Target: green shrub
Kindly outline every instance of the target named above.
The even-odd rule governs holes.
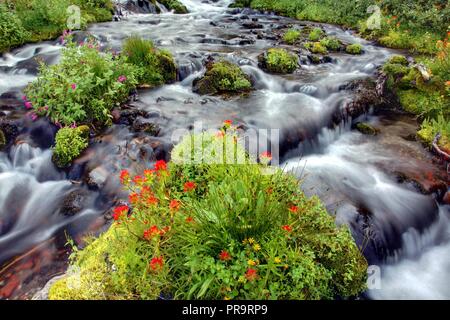
[[[288,51],[284,49],[270,48],[264,55],[260,57],[260,63],[263,68],[270,72],[283,74],[288,73],[293,73],[297,69],[298,65],[298,58],[295,54]]]
[[[63,49],[60,63],[52,66],[41,64],[40,71],[37,79],[27,86],[25,92],[35,111],[40,116],[48,116],[53,122],[67,125],[89,123],[93,121],[103,124],[107,124],[111,122],[109,111],[115,106],[123,102],[128,98],[130,90],[136,87],[139,70],[134,66],[127,63],[125,58],[121,56],[115,56],[108,52],[102,53],[97,50],[97,43],[90,41],[81,46],[71,43]]]
[[[141,69],[141,75],[139,78],[139,83],[151,86],[155,86],[174,81],[176,78],[176,66],[172,56],[168,51],[156,49],[150,40],[145,40],[137,36],[132,36],[126,40],[123,46],[123,53],[128,57],[128,61]]]
[[[283,36],[283,40],[287,43],[292,45],[293,44],[299,40],[301,34],[299,30],[295,29],[289,29]]]
[[[320,28],[315,28],[310,32],[309,36],[309,40],[314,42],[318,41],[325,35],[324,31]]]
[[[121,181],[131,191],[130,200],[132,211],[126,206],[119,206],[114,211],[115,222],[108,231],[81,251],[75,250],[72,256],[72,265],[80,268],[78,273],[68,275],[50,288],[50,299],[156,299],[162,295],[180,299],[325,299],[355,296],[365,289],[367,263],[354,243],[347,227],[336,227],[334,221],[317,198],[308,198],[300,191],[296,178],[274,168],[267,173],[268,166],[251,163],[236,165],[182,162],[169,164],[159,161],[153,170],[146,170],[143,175],[132,178],[126,170],[121,173]],[[195,136],[186,138],[172,151],[178,153],[192,143]],[[235,141],[228,131],[225,136],[210,135],[208,139]]]
[[[341,44],[339,40],[334,37],[327,37],[320,40],[320,44],[327,49],[331,51],[337,51],[341,48]]]
[[[361,44],[351,44],[353,45],[348,45],[346,48],[346,52],[350,54],[357,55],[359,55],[363,53],[363,48]]]
[[[88,147],[89,133],[89,127],[85,126],[82,126],[74,128],[67,127],[59,130],[56,135],[55,142],[55,146],[53,150],[53,160],[57,166],[62,168],[66,167],[84,151]]]
[[[305,47],[313,53],[318,54],[327,54],[328,52],[326,47],[321,44],[323,43],[319,42],[307,42],[309,43],[305,43]]]
[[[249,77],[242,71],[240,67],[228,61],[223,60],[218,62],[210,63],[207,66],[206,74],[201,78],[194,81],[194,91],[202,95],[207,94],[234,93],[238,93],[250,90],[252,87]]]
[[[8,8],[5,4],[0,4],[0,40],[1,38],[0,47],[0,52],[2,52],[19,45],[23,44],[29,36],[25,29],[24,29],[20,20],[15,13]]]

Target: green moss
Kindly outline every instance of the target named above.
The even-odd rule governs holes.
[[[165,6],[167,9],[172,10],[177,14],[184,14],[188,13],[188,10],[185,5],[183,5],[180,1],[176,0],[158,0],[158,2]]]
[[[0,129],[0,150],[1,150],[5,147],[7,143],[5,135],[2,129]]]
[[[327,54],[328,52],[326,47],[321,44],[321,42],[309,42],[305,44],[305,47],[313,53],[318,54]]]
[[[298,67],[298,58],[295,54],[288,51],[284,49],[271,48],[264,54],[259,57],[260,65],[269,72],[283,74],[289,73],[293,73]]]
[[[351,44],[353,45],[348,45],[346,48],[346,52],[350,54],[357,55],[359,55],[363,53],[363,48],[361,44]]]
[[[393,56],[388,60],[388,64],[399,64],[404,66],[408,66],[409,64],[409,63],[406,57],[401,55],[396,55],[394,56]]]
[[[334,37],[327,37],[321,40],[320,39],[320,44],[327,49],[331,51],[337,51],[341,48],[341,44],[339,40]]]
[[[374,136],[378,134],[379,130],[367,123],[357,123],[356,125],[356,129],[360,132],[366,135],[372,135]]]
[[[53,151],[53,160],[59,167],[63,168],[69,166],[73,160],[79,156],[88,146],[88,141],[90,129],[86,126],[81,126],[76,128],[63,128],[59,130],[56,136],[55,141],[56,144]]]
[[[314,28],[310,33],[308,39],[309,37],[309,40],[314,42],[318,41],[322,38],[323,38],[325,34],[323,30],[320,28]]]
[[[252,85],[249,78],[240,68],[240,67],[228,61],[223,60],[218,62],[208,64],[205,75],[201,78],[194,81],[194,91],[202,95],[209,94],[211,95],[225,93],[239,93],[247,91],[251,89]]]
[[[283,36],[283,40],[287,43],[292,45],[293,44],[294,44],[300,39],[301,33],[299,30],[295,29],[289,29]]]

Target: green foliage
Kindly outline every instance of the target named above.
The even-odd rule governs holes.
[[[242,71],[240,67],[230,62],[223,60],[213,63],[209,63],[205,74],[202,78],[198,79],[194,82],[194,91],[200,94],[212,94],[229,93],[238,93],[250,90],[252,87],[249,77]]]
[[[1,38],[0,47],[0,52],[6,51],[13,47],[23,44],[26,40],[28,36],[28,32],[24,29],[19,17],[4,4],[0,4],[0,40]]]
[[[364,36],[373,39],[379,39],[383,45],[397,48],[410,49],[415,52],[431,53],[436,51],[434,44],[445,35],[450,24],[450,4],[446,1],[437,0],[433,1],[414,1],[392,0],[381,1],[363,0],[358,1],[346,0],[339,1],[335,0],[253,0],[249,1],[240,1],[239,4],[251,7],[255,9],[274,11],[279,14],[299,19],[338,24],[359,29]],[[366,12],[368,8],[376,3],[381,9],[381,28],[372,30],[366,25],[371,13]]]
[[[141,38],[137,36],[132,36],[126,40],[123,46],[123,52],[128,58],[128,62],[140,68],[141,70],[139,79],[139,83],[151,86],[155,86],[174,81],[176,78],[176,66],[172,56],[169,52],[155,48],[152,42]]]
[[[74,128],[67,127],[59,130],[56,135],[55,142],[55,146],[53,150],[53,160],[60,168],[66,167],[84,151],[88,147],[89,131],[89,127],[85,126],[81,126]]]
[[[131,178],[127,172],[121,173],[122,181],[132,193],[129,197],[134,210],[122,206],[115,209],[115,222],[107,232],[80,251],[75,248],[71,264],[80,269],[76,275],[69,274],[50,288],[50,299],[156,299],[161,295],[181,299],[326,299],[355,296],[365,289],[367,263],[354,243],[347,227],[336,227],[333,217],[329,215],[317,198],[307,198],[300,190],[296,178],[277,169],[249,162],[237,165],[231,164],[178,162],[170,164],[167,171],[164,165],[155,166],[156,172],[147,170],[143,176]],[[210,140],[204,147],[234,141],[234,136],[227,131],[225,136],[201,135],[187,137],[172,151],[177,154],[182,153],[197,138]],[[195,153],[202,149],[194,149],[189,154]],[[186,182],[192,187],[186,189]],[[71,285],[76,280],[77,286]]]
[[[283,36],[283,40],[287,43],[292,45],[293,44],[298,41],[301,35],[301,33],[299,30],[295,29],[289,29]]]
[[[357,55],[359,55],[363,53],[363,48],[361,44],[351,44],[353,45],[348,45],[346,48],[346,52],[350,54]]]
[[[307,42],[309,43],[305,43],[305,47],[313,53],[318,54],[327,54],[328,52],[326,47],[321,44],[323,43],[319,42]]]
[[[331,51],[336,51],[340,50],[341,46],[341,44],[339,40],[337,38],[333,37],[327,37],[320,40],[320,44],[327,49]]]
[[[438,133],[442,136],[439,142],[439,146],[447,152],[450,152],[450,121],[441,114],[434,119],[426,119],[422,122],[421,127],[417,134],[420,139],[424,142],[430,145]]]
[[[172,10],[177,14],[184,14],[188,13],[187,7],[183,5],[180,1],[176,0],[159,0],[158,2],[164,5],[167,9]]]
[[[81,46],[71,43],[63,49],[60,63],[52,66],[41,64],[40,71],[37,79],[26,88],[25,92],[33,106],[35,112],[40,116],[48,116],[53,122],[65,125],[88,123],[94,121],[104,124],[110,123],[109,111],[115,106],[123,102],[128,98],[130,90],[137,84],[138,68],[126,62],[126,58],[107,52],[103,53],[97,50],[97,43],[90,41]]]
[[[284,49],[274,48],[270,48],[266,53],[263,59],[262,64],[266,70],[270,72],[283,74],[288,73],[293,73],[297,69],[298,65],[298,58],[295,54],[288,51]]]
[[[314,42],[318,41],[325,35],[324,31],[320,28],[314,28],[310,33],[308,39],[309,37],[309,40]]]

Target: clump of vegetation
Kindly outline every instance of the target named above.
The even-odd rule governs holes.
[[[295,54],[283,49],[276,48],[272,48],[263,54],[259,56],[259,63],[261,67],[269,72],[282,74],[293,73],[298,67],[298,58]]]
[[[194,91],[202,95],[208,94],[210,95],[228,93],[241,93],[250,90],[252,86],[249,76],[244,73],[239,66],[224,60],[208,63],[206,67],[207,69],[204,76],[194,82]]]
[[[316,42],[323,38],[325,34],[323,30],[320,28],[314,28],[310,33],[308,38],[309,38],[310,41]]]
[[[348,0],[280,0],[276,1],[270,0],[241,0],[236,2],[234,6],[248,6],[258,10],[273,11],[279,14],[299,19],[337,24],[358,29],[362,35],[370,39],[378,39],[384,45],[396,48],[409,49],[414,52],[427,53],[436,52],[435,43],[447,33],[450,22],[450,5],[445,1],[432,1],[408,2],[395,0],[376,3],[380,8],[380,26],[375,28],[367,22],[374,21],[370,18],[372,13],[368,13],[367,9],[375,3],[371,0],[354,1]]]
[[[305,43],[305,48],[309,50],[313,53],[318,54],[327,54],[328,52],[326,47],[321,44],[323,43],[319,42],[307,42],[309,43]]]
[[[29,36],[27,32],[24,28],[21,21],[16,14],[12,11],[4,4],[0,3],[0,37],[1,41],[0,46],[0,52],[6,51],[13,47],[23,44]]]
[[[121,181],[131,193],[129,197],[130,206],[122,205],[114,209],[114,222],[109,231],[80,251],[75,248],[70,260],[79,271],[56,282],[50,289],[50,299],[154,299],[167,296],[177,299],[326,299],[355,296],[364,290],[367,264],[353,240],[347,227],[336,227],[333,217],[329,215],[317,198],[307,198],[300,190],[296,178],[274,168],[268,175],[266,165],[253,163],[247,156],[247,162],[237,165],[206,161],[169,163],[158,161],[152,170],[145,170],[142,175],[131,177],[127,171],[121,172]],[[199,151],[193,149],[188,153],[210,153],[219,146],[236,143],[236,137],[229,130],[217,135],[203,134],[185,137],[173,152],[178,154],[189,146],[204,145]],[[207,135],[208,144],[202,143]]]
[[[6,137],[2,129],[0,129],[0,150],[1,150],[6,146],[7,142]]]
[[[165,6],[167,9],[172,10],[177,14],[184,14],[188,13],[187,7],[183,5],[180,1],[176,0],[158,0],[158,2]]]
[[[113,107],[125,101],[128,97],[130,92],[138,84],[139,68],[127,62],[126,57],[114,55],[110,52],[99,52],[96,40],[91,40],[79,46],[71,42],[62,51],[60,63],[50,66],[41,63],[40,71],[37,79],[30,84],[25,90],[28,102],[38,116],[45,116],[51,119],[55,124],[69,126],[69,125],[95,122],[102,125],[108,124],[112,121],[109,112]]]
[[[0,44],[0,52],[25,43],[53,39],[61,35],[67,27],[67,22],[71,13],[68,9],[71,5],[76,5],[81,9],[80,28],[85,28],[88,23],[95,22],[108,21],[112,20],[113,6],[111,0],[92,0],[88,1],[80,0],[5,0],[0,6],[0,19],[2,26],[0,30],[1,39],[7,39]]]
[[[339,51],[341,47],[341,43],[337,38],[333,37],[327,37],[320,40],[320,44],[327,49],[331,51]]]
[[[301,33],[299,30],[295,29],[289,29],[283,36],[283,40],[288,44],[292,45],[294,44],[300,39]]]
[[[58,167],[63,168],[69,166],[73,160],[77,158],[88,146],[89,134],[90,130],[88,126],[83,125],[83,126],[72,128],[68,127],[62,128],[57,132],[55,140],[55,146],[53,150],[53,161]]]
[[[350,54],[357,55],[359,55],[363,53],[363,48],[361,44],[351,44],[346,47],[346,52]]]
[[[138,80],[140,84],[144,84],[148,86],[155,86],[175,81],[176,79],[176,74],[177,70],[175,62],[169,51],[156,49],[152,42],[141,38],[137,36],[132,36],[126,40],[123,46],[123,52],[127,57],[127,61],[140,68],[141,70]]]

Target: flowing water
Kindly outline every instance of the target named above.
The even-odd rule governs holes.
[[[145,110],[161,129],[156,138],[135,132],[125,125],[115,125],[94,139],[89,149],[67,172],[58,171],[51,162],[51,148],[56,130],[44,120],[33,122],[27,118],[18,98],[25,85],[37,76],[36,57],[50,63],[57,63],[60,48],[57,41],[24,46],[0,58],[0,114],[19,123],[20,133],[12,147],[0,155],[0,298],[27,298],[51,277],[64,271],[65,259],[64,245],[67,234],[79,241],[82,235],[101,232],[108,226],[108,210],[122,196],[116,177],[121,167],[138,171],[160,158],[168,160],[172,133],[178,129],[192,129],[195,122],[201,121],[203,128],[219,128],[224,119],[231,119],[243,129],[279,129],[281,165],[302,178],[304,191],[310,195],[319,195],[338,222],[349,224],[356,241],[362,248],[369,262],[381,266],[381,288],[368,291],[364,296],[377,299],[394,298],[450,298],[450,211],[448,206],[438,205],[433,196],[420,193],[414,184],[398,180],[398,173],[423,177],[438,176],[444,181],[449,178],[432,160],[431,155],[409,137],[414,134],[418,124],[408,116],[396,114],[363,114],[357,119],[346,118],[338,125],[332,125],[333,118],[354,95],[351,91],[342,89],[348,82],[374,76],[378,66],[396,52],[378,47],[337,27],[324,25],[325,30],[345,42],[363,44],[365,53],[359,57],[336,52],[329,63],[313,64],[301,53],[302,68],[293,75],[281,76],[267,74],[258,68],[257,56],[268,48],[280,45],[271,35],[277,30],[293,25],[303,28],[305,23],[269,14],[227,9],[231,1],[181,0],[189,8],[190,14],[176,15],[170,12],[129,15],[120,21],[93,25],[87,30],[102,42],[103,46],[119,50],[123,40],[132,33],[150,39],[173,54],[179,66],[178,82],[155,89],[140,90],[136,101],[130,103],[131,108]],[[248,96],[225,99],[218,97],[200,96],[192,92],[192,81],[204,72],[204,63],[210,57],[227,59],[238,64],[254,79],[256,90]],[[379,136],[367,136],[351,129],[354,121],[366,121],[381,129]]]

